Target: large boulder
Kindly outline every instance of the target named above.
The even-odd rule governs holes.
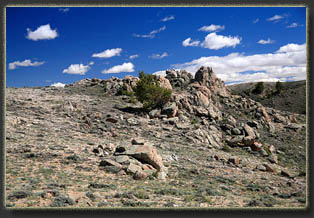
[[[168,118],[175,117],[178,111],[178,108],[175,102],[169,102],[163,106],[161,113],[167,115]]]
[[[163,164],[161,156],[158,155],[157,150],[157,149],[150,145],[131,145],[133,146],[128,146],[124,152],[123,152],[119,154],[131,156],[143,163],[146,163],[152,165],[158,171],[159,171],[163,168]]]
[[[198,82],[202,85],[207,86],[209,82],[216,79],[216,75],[210,67],[205,67],[203,66],[196,72],[194,81],[197,82]]]
[[[157,76],[157,79],[161,87],[171,90],[172,90],[172,88],[171,84],[168,79],[162,76]]]

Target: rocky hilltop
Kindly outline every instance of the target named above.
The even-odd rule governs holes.
[[[171,100],[160,109],[154,109],[148,113],[142,110],[142,104],[136,101],[130,96],[118,94],[122,87],[131,92],[140,78],[130,76],[120,79],[114,77],[108,80],[94,79],[85,79],[61,88],[52,87],[34,88],[6,88],[6,207],[76,207],[80,208],[157,207],[208,207],[291,207],[302,208],[306,207],[306,132],[305,115],[291,113],[265,107],[260,103],[248,98],[232,94],[211,68],[202,66],[193,76],[187,71],[168,70],[165,77],[157,76],[161,86],[172,90]]]

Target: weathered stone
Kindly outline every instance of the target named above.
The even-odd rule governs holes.
[[[234,136],[236,137],[231,137],[227,139],[226,138],[226,142],[229,146],[233,147],[237,146],[241,146],[241,145],[243,141],[243,137],[239,136]]]
[[[253,128],[258,128],[258,122],[254,121],[249,121],[248,120],[247,125]]]
[[[212,70],[212,68],[206,67],[201,67],[195,74],[195,82],[199,82],[201,85],[205,85],[206,86],[208,82],[212,80],[212,79],[216,79],[216,75],[215,74]]]
[[[256,138],[256,136],[253,129],[248,125],[246,123],[243,127],[244,130],[246,134],[246,136],[252,136],[250,137]]]
[[[120,164],[122,164],[126,162],[130,159],[129,156],[125,155],[120,155],[115,157],[115,161]]]
[[[233,128],[231,131],[232,134],[235,135],[240,135],[243,133],[237,128]]]
[[[152,166],[158,170],[160,170],[162,166],[163,168],[162,158],[158,155],[157,150],[157,149],[149,145],[133,145],[135,146],[130,146],[123,154],[131,156],[135,158],[143,163],[147,163],[152,165]]]
[[[269,172],[275,173],[276,172],[273,166],[272,166],[268,164],[263,164],[263,165],[268,173]]]
[[[221,118],[220,114],[215,111],[216,108],[214,106],[210,106],[209,108],[208,106],[208,114],[209,118],[216,120],[220,120]]]
[[[273,154],[272,154],[266,159],[270,162],[273,163],[278,164],[278,156]]]
[[[162,109],[161,113],[167,115],[168,118],[173,117],[177,116],[176,115],[178,110],[177,106],[175,102],[168,102]]]
[[[208,110],[204,109],[206,108],[200,107],[194,107],[194,111],[196,115],[202,117],[202,116],[207,117],[208,115]]]
[[[137,172],[142,172],[142,167],[138,165],[131,163],[130,163],[126,170],[128,172],[126,173],[135,174]]]
[[[277,113],[273,115],[274,117],[274,122],[281,123],[286,123],[287,122],[285,117],[282,116],[278,113]]]
[[[208,97],[203,94],[202,92],[198,91],[196,92],[196,96],[198,96],[198,105],[202,106],[203,107],[207,107],[209,104],[210,103]]]
[[[157,76],[157,79],[161,87],[165,88],[169,90],[172,90],[172,88],[171,84],[168,79],[162,76]]]
[[[133,117],[132,117],[128,119],[127,120],[128,124],[133,125],[138,125],[139,123],[138,119],[137,119]]]
[[[250,145],[250,146],[253,152],[254,151],[258,151],[262,149],[262,144],[257,142],[254,142],[254,143]]]
[[[100,166],[104,166],[102,167],[109,166],[115,166],[121,169],[122,167],[122,165],[110,159],[103,159],[103,161],[102,159],[99,165]]]
[[[295,178],[294,177],[291,172],[290,172],[286,170],[281,170],[281,175],[285,177],[291,178]]]
[[[240,164],[240,158],[236,157],[230,157],[228,160],[228,162],[233,164],[237,166]]]
[[[136,138],[131,140],[132,145],[144,145],[145,142],[143,138]]]
[[[176,128],[181,129],[186,129],[190,128],[189,125],[190,124],[184,123],[177,123],[175,124]]]
[[[258,151],[260,153],[258,154],[262,154],[260,155],[264,157],[268,156],[267,152],[262,148]]]
[[[155,118],[160,116],[161,112],[161,110],[159,109],[155,109],[149,112],[149,117],[151,118]]]
[[[242,141],[245,146],[253,146],[254,142],[255,142],[255,138],[251,136],[247,136],[242,138],[244,139]]]
[[[227,122],[232,125],[236,125],[237,122],[236,119],[232,116],[231,115],[227,117]]]
[[[133,176],[133,179],[138,180],[143,180],[145,179],[150,175],[145,172],[141,171],[136,171]]]

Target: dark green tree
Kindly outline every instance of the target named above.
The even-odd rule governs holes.
[[[283,88],[283,86],[282,82],[278,81],[276,83],[276,91],[277,93],[281,93],[281,92]]]
[[[169,101],[172,93],[172,91],[168,89],[161,87],[155,75],[147,74],[145,74],[142,70],[139,74],[140,79],[137,83],[135,88],[134,89],[135,95],[138,100],[143,103],[143,108],[147,111],[149,111],[156,108],[160,108]]]
[[[258,82],[252,92],[255,94],[261,94],[264,90],[264,83],[262,82]]]

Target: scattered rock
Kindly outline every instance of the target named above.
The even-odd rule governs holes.
[[[132,139],[131,143],[133,144],[131,145],[144,145],[144,139],[142,138],[135,138],[137,139]]]
[[[7,199],[10,200],[15,200],[23,198],[25,198],[31,195],[31,192],[27,191],[19,190],[21,191],[15,191],[12,193],[8,195]]]
[[[258,151],[262,149],[262,144],[257,142],[254,142],[254,143],[250,145],[250,146],[253,152],[254,151]]]
[[[275,167],[270,166],[272,165],[267,164],[263,164],[263,165],[268,173],[269,172],[275,173],[276,172],[274,168]]]
[[[237,166],[239,166],[241,159],[237,157],[230,157],[228,160],[228,162],[233,164]]]
[[[163,114],[167,115],[168,118],[175,117],[177,113],[178,109],[178,108],[175,102],[168,102],[168,103],[164,105],[162,109],[161,114]]]
[[[71,198],[67,196],[59,196],[57,197],[56,197],[50,206],[53,207],[65,207],[69,205],[74,205],[75,203],[75,201]]]
[[[290,172],[287,170],[281,170],[281,175],[285,177],[291,178],[295,178],[294,177],[291,172]]]

